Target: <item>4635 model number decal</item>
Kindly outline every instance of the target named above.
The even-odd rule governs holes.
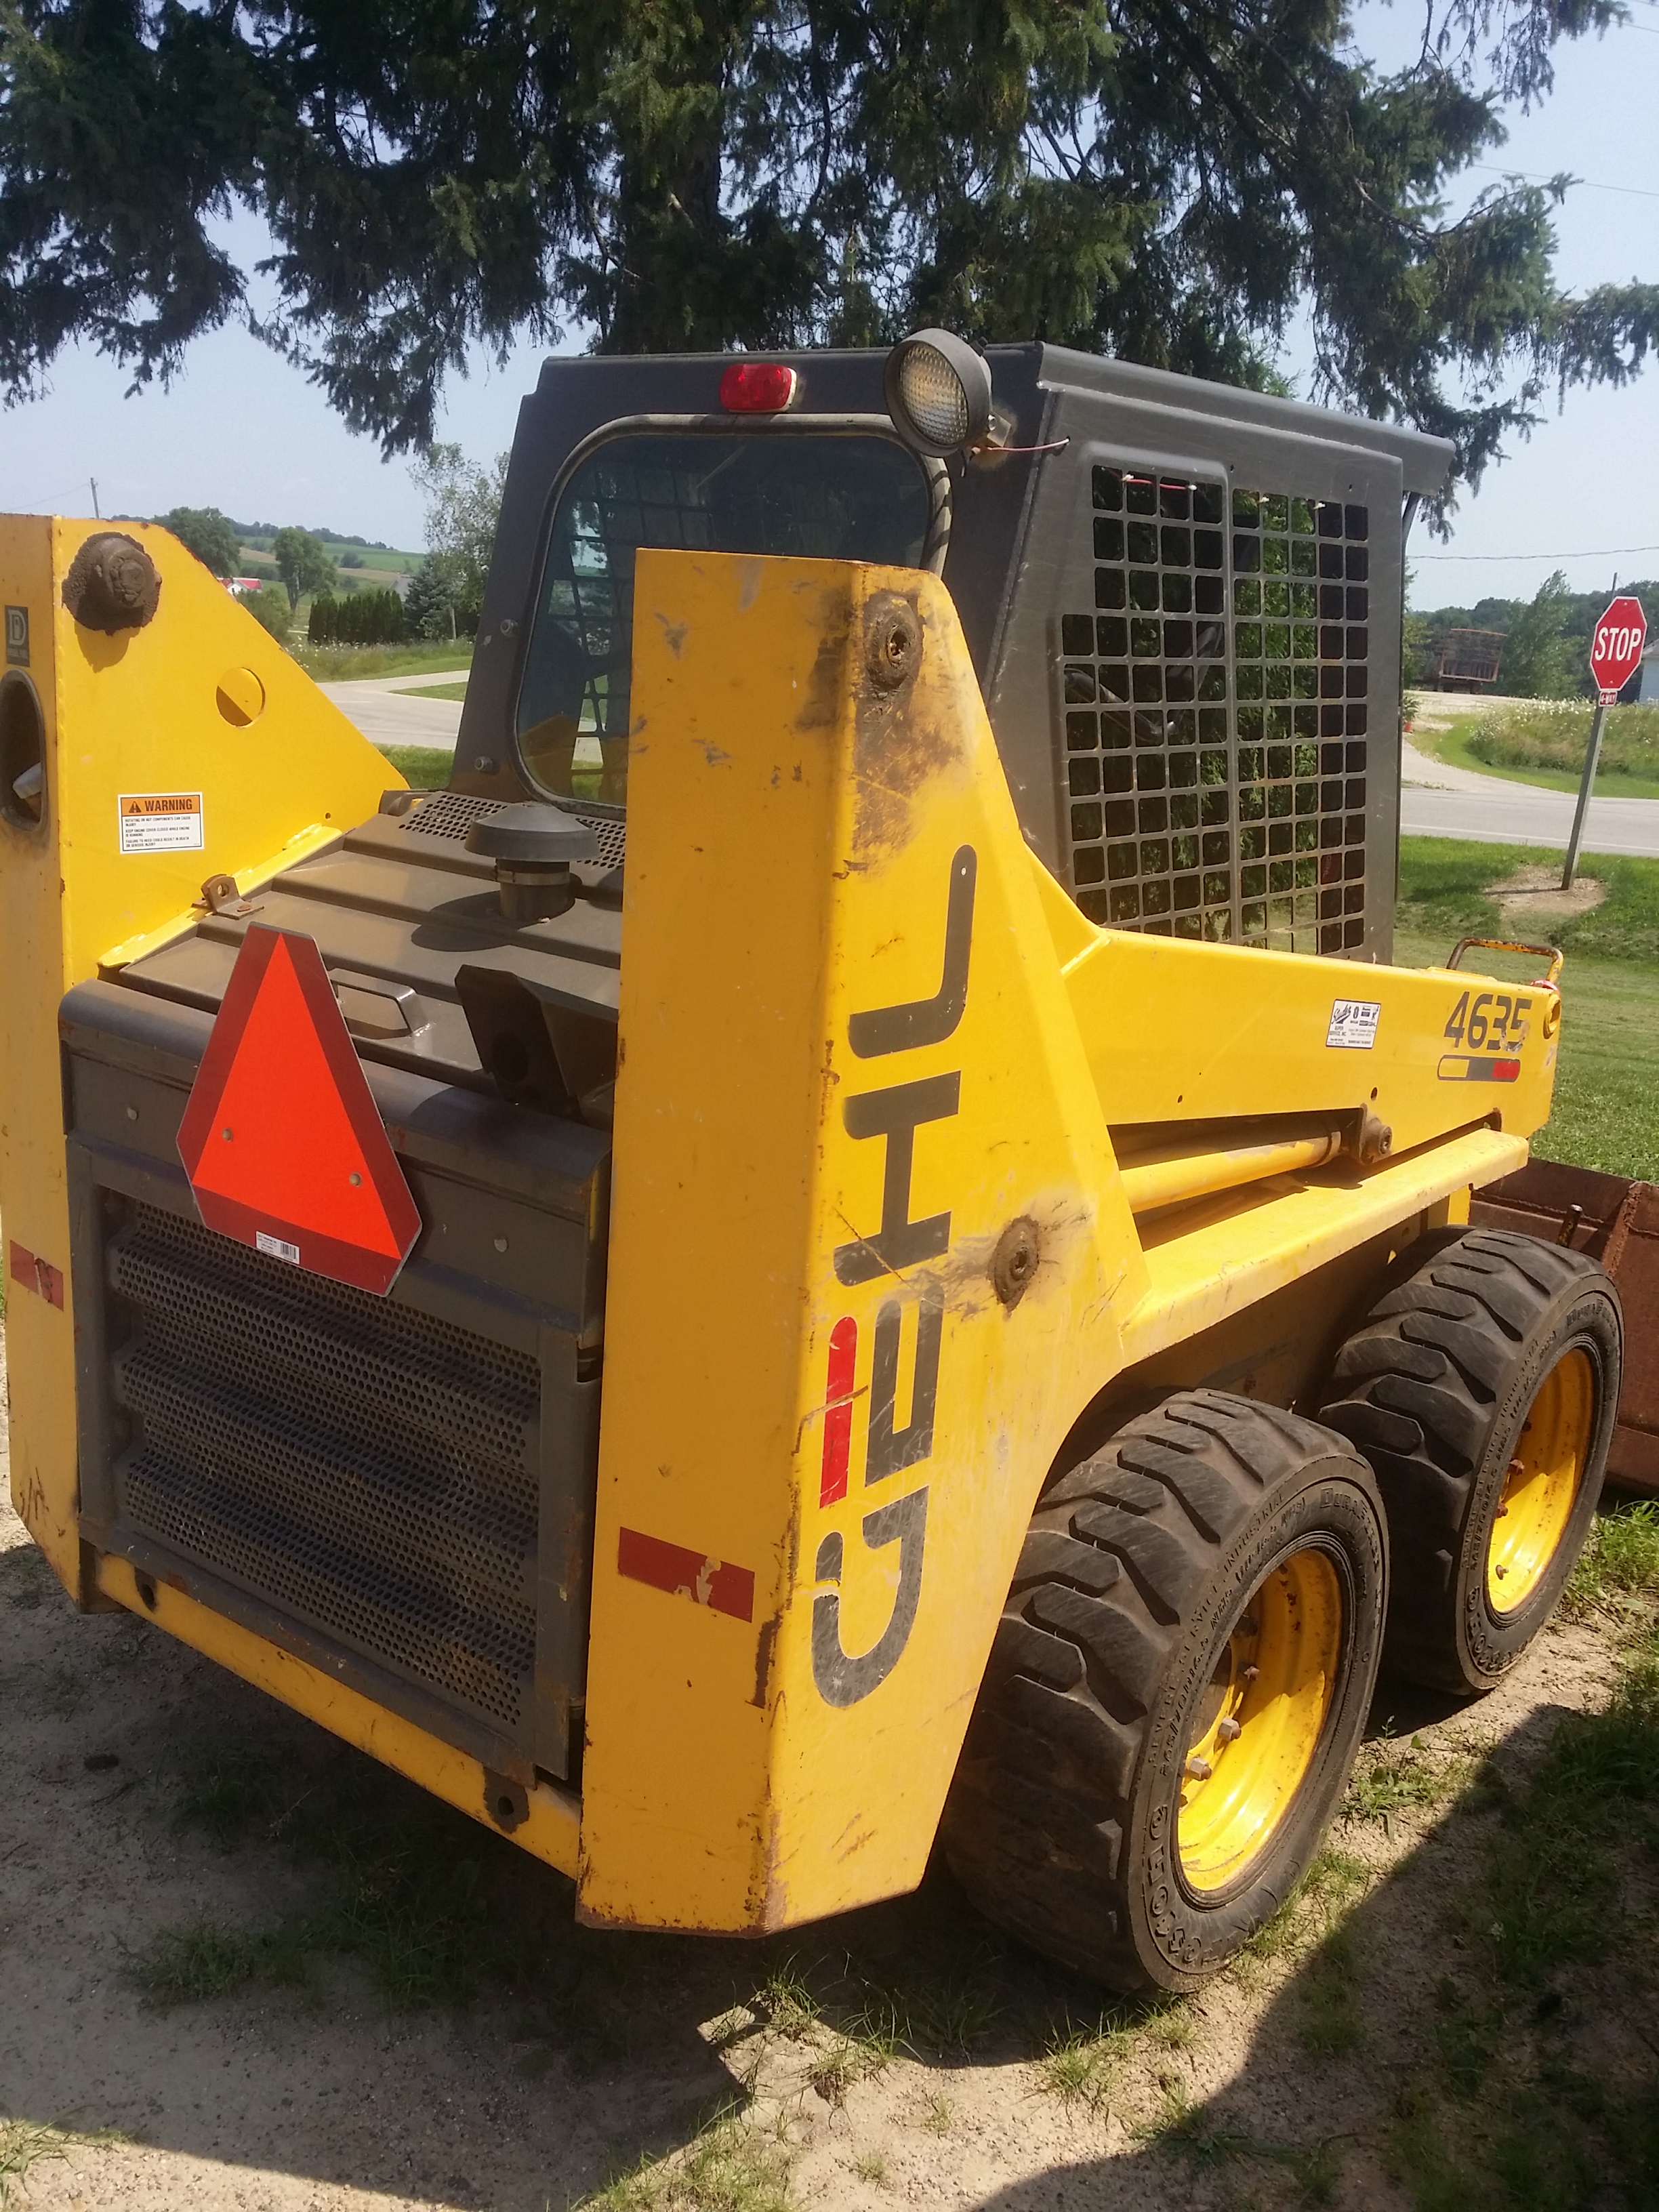
[[[1442,1081],[1516,1082],[1521,1073],[1520,1051],[1529,1032],[1532,996],[1499,991],[1462,992],[1443,1032],[1452,1045],[1467,1048],[1441,1057],[1437,1073]]]

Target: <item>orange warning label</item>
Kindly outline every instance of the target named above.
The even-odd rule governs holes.
[[[203,795],[198,793],[120,794],[118,801],[120,851],[125,854],[202,849],[204,843]]]

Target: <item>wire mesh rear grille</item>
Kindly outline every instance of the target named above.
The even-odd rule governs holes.
[[[114,1363],[116,1399],[134,1419],[136,1439],[117,1469],[125,1515],[134,1529],[229,1580],[297,1622],[447,1698],[509,1735],[527,1719],[534,1658],[539,1371],[530,1357],[422,1314],[297,1271],[160,1210],[139,1205],[108,1248],[110,1287],[125,1304],[131,1329]]]
[[[474,823],[498,811],[503,802],[470,794],[444,791],[423,799],[403,820],[404,830],[419,836],[462,842]],[[621,866],[625,862],[626,823],[567,801],[560,803],[562,810],[586,823],[596,832],[601,863],[607,866]]]
[[[1364,939],[1369,516],[1364,507],[1158,478],[1099,465],[1091,473],[1095,613],[1062,617],[1060,643],[1073,883],[1080,907],[1097,922],[1156,933],[1331,953],[1360,947]]]

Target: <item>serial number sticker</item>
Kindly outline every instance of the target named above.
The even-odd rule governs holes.
[[[118,796],[119,849],[125,854],[198,850],[204,847],[204,799],[200,793],[168,793],[124,794]]]
[[[262,1231],[257,1231],[255,1238],[256,1247],[259,1252],[296,1265],[300,1263],[301,1255],[298,1246]]]
[[[1381,1003],[1339,999],[1333,1003],[1327,1034],[1327,1048],[1370,1050],[1374,1048],[1381,1011]]]

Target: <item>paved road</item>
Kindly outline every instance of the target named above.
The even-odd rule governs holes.
[[[1427,758],[1407,740],[1402,755],[1401,827],[1405,832],[1479,842],[1527,843],[1564,848],[1570,835],[1576,799],[1573,794],[1487,776]],[[1613,855],[1659,857],[1659,800],[1596,797],[1591,799],[1583,845],[1585,852]]]
[[[452,672],[435,671],[389,678],[356,680],[322,684],[321,689],[373,743],[382,745],[415,745],[453,750],[461,717],[461,702],[407,696],[407,690],[465,679],[465,669]]]
[[[1505,781],[1431,760],[1407,741],[1402,764],[1401,827],[1407,833],[1482,842],[1525,843],[1564,848],[1570,832],[1575,799],[1571,794]],[[408,691],[446,680],[442,672],[398,678],[338,683],[321,687],[374,743],[453,750],[460,720],[460,703],[408,696]],[[1599,798],[1593,799],[1583,849],[1595,854],[1659,857],[1659,800]]]

